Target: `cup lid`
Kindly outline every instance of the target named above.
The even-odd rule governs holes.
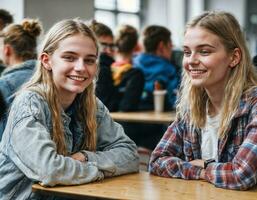
[[[154,90],[153,94],[154,92],[154,95],[163,95],[167,93],[167,90]]]

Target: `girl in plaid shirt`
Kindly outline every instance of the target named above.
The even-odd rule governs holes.
[[[177,118],[168,128],[166,132],[152,154],[149,168],[151,173],[159,176],[180,178],[187,179],[204,179],[218,187],[232,189],[244,190],[256,185],[257,181],[257,82],[256,72],[252,65],[251,60],[242,31],[238,22],[230,13],[209,11],[197,17],[186,26],[184,45],[183,72],[183,79],[181,85],[180,95],[177,106]]]

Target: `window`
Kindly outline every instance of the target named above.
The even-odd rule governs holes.
[[[129,24],[133,26],[139,30],[140,26],[140,0],[96,0],[94,1],[95,11],[95,19],[98,21],[103,23],[107,25],[113,30],[119,25],[124,24]]]

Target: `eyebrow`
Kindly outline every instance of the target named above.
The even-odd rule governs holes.
[[[61,53],[66,54],[71,54],[76,55],[78,54],[72,51],[65,51]],[[88,57],[97,58],[97,55],[93,54],[89,54],[85,56]]]
[[[202,45],[198,45],[197,48],[208,47],[215,49],[215,47],[209,44],[200,44]],[[184,45],[183,48],[190,48],[188,46]]]

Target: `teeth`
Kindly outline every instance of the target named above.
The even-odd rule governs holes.
[[[86,80],[86,78],[78,76],[68,76],[72,79],[75,80],[82,81]]]
[[[206,72],[206,70],[194,69],[195,70],[190,70],[191,73],[196,74],[201,74]]]
[[[205,71],[207,70],[196,69],[192,69],[189,71]]]

